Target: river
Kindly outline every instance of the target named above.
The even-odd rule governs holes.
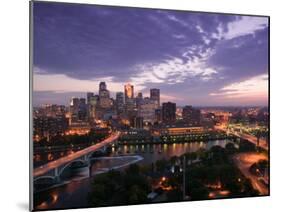
[[[94,176],[99,173],[104,172],[110,169],[123,169],[130,164],[135,163],[142,165],[150,164],[161,159],[168,159],[174,156],[179,156],[187,152],[195,152],[201,148],[210,149],[212,146],[219,145],[223,147],[228,143],[233,141],[226,139],[228,140],[218,140],[206,142],[195,142],[171,144],[155,144],[133,145],[119,145],[119,147],[112,148],[112,151],[109,156],[98,161],[91,167],[90,171],[88,167],[78,169],[72,172],[71,176],[65,177],[62,183],[44,191],[35,193],[34,198],[34,206],[36,210],[45,209],[79,208],[92,206],[88,203],[88,194],[91,190],[91,181]],[[37,156],[37,157],[46,158],[46,155]],[[113,159],[109,157],[118,157]]]

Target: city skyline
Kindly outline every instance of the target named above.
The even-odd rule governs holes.
[[[70,96],[68,100],[67,98],[65,105],[64,103],[50,102],[45,102],[41,104],[35,105],[32,106],[36,107],[40,107],[48,105],[58,105],[69,106],[71,103],[73,99],[83,99],[88,100],[88,94],[99,97],[100,96],[99,91],[100,93],[99,88],[97,91],[93,92],[91,91],[78,93],[72,93],[77,95],[75,96]],[[269,105],[238,105],[240,106],[234,105],[196,105],[196,104],[192,106],[199,107],[266,107]],[[133,94],[133,98],[136,102],[139,94],[140,95],[141,93],[141,98],[144,99],[146,98],[151,99],[151,92],[154,90],[158,90],[160,93],[160,89],[156,88],[148,88],[148,93],[143,93],[139,91],[134,92]],[[112,99],[117,100],[117,96],[121,94],[122,94],[124,102],[125,104],[125,87],[130,85],[134,87],[135,86],[129,83],[128,83],[124,85],[123,91],[113,92],[109,91],[111,90],[107,90],[109,93],[109,98]],[[166,101],[161,100],[161,95],[163,95],[159,93],[159,102],[158,106],[160,106],[164,103],[170,102],[174,103],[172,100],[166,99]],[[182,107],[189,106],[192,104],[184,103],[182,104],[184,105],[175,105],[178,107]],[[107,83],[105,82],[99,82],[99,84],[101,83]],[[97,86],[100,87],[99,85]]]
[[[268,18],[264,17],[240,16],[221,14],[195,13],[187,13],[178,11],[158,10],[148,10],[136,8],[120,8],[116,10],[110,7],[87,5],[76,5],[35,3],[34,24],[34,81],[33,103],[37,106],[46,103],[68,105],[71,97],[86,97],[86,92],[98,93],[98,85],[100,81],[106,81],[111,97],[115,98],[117,92],[124,92],[124,85],[129,83],[135,86],[135,97],[138,92],[142,92],[144,96],[149,96],[149,89],[156,88],[161,90],[161,102],[171,101],[180,106],[188,105],[203,106],[267,106],[268,100]]]
[[[269,84],[269,17],[257,16],[121,7],[30,1],[32,53],[31,55],[32,115],[30,122],[31,173],[30,178],[31,186],[31,210],[83,208],[205,200],[265,196],[270,195],[270,135]]]

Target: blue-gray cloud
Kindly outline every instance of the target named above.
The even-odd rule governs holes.
[[[179,96],[181,105],[185,102],[184,98],[188,95],[192,103],[199,98],[206,99],[209,93],[217,91],[226,84],[246,79],[253,76],[266,73],[268,66],[268,29],[266,17],[261,17],[251,21],[256,17],[230,15],[161,10],[150,10],[144,9],[72,4],[34,2],[34,66],[44,72],[37,74],[63,74],[72,78],[83,80],[111,77],[117,82],[124,82],[133,81],[140,84],[145,84],[144,93],[151,87],[159,87],[163,93]],[[240,28],[234,25],[241,24]]]

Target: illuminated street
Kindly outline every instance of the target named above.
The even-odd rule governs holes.
[[[216,126],[216,129],[221,130],[228,133],[232,134],[248,141],[256,145],[257,143],[257,138],[255,136],[244,133],[240,133],[233,131],[230,130],[226,128],[227,127],[223,125],[221,126]],[[266,140],[261,138],[259,140],[259,147],[260,147],[265,150],[268,150],[268,146]]]
[[[258,180],[258,177],[250,173],[249,169],[251,165],[259,161],[260,160],[268,160],[268,156],[264,155],[265,154],[258,153],[252,152],[254,153],[240,153],[234,156],[233,157],[234,162],[245,176],[246,177],[250,179],[252,184],[255,189],[259,191],[261,195],[268,195],[268,188]]]
[[[254,136],[248,134],[242,133],[232,133],[235,135],[246,140],[247,140],[252,143],[255,144],[257,143],[257,138]],[[268,146],[266,141],[265,139],[261,139],[260,137],[259,143],[259,147],[261,147],[263,149],[268,150]]]

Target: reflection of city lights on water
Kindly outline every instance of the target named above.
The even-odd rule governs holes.
[[[58,195],[57,194],[53,194],[52,197],[52,203],[53,203],[57,202],[58,198]]]
[[[48,161],[53,160],[53,156],[50,152],[47,157],[48,159]]]
[[[54,193],[56,194],[51,194],[51,199],[50,199],[48,204],[48,201],[45,201],[41,203],[38,207],[40,209],[46,209],[47,208],[52,204],[56,203],[58,199],[58,194]]]
[[[43,202],[37,207],[43,209],[47,208],[48,204],[47,206],[47,202]]]

